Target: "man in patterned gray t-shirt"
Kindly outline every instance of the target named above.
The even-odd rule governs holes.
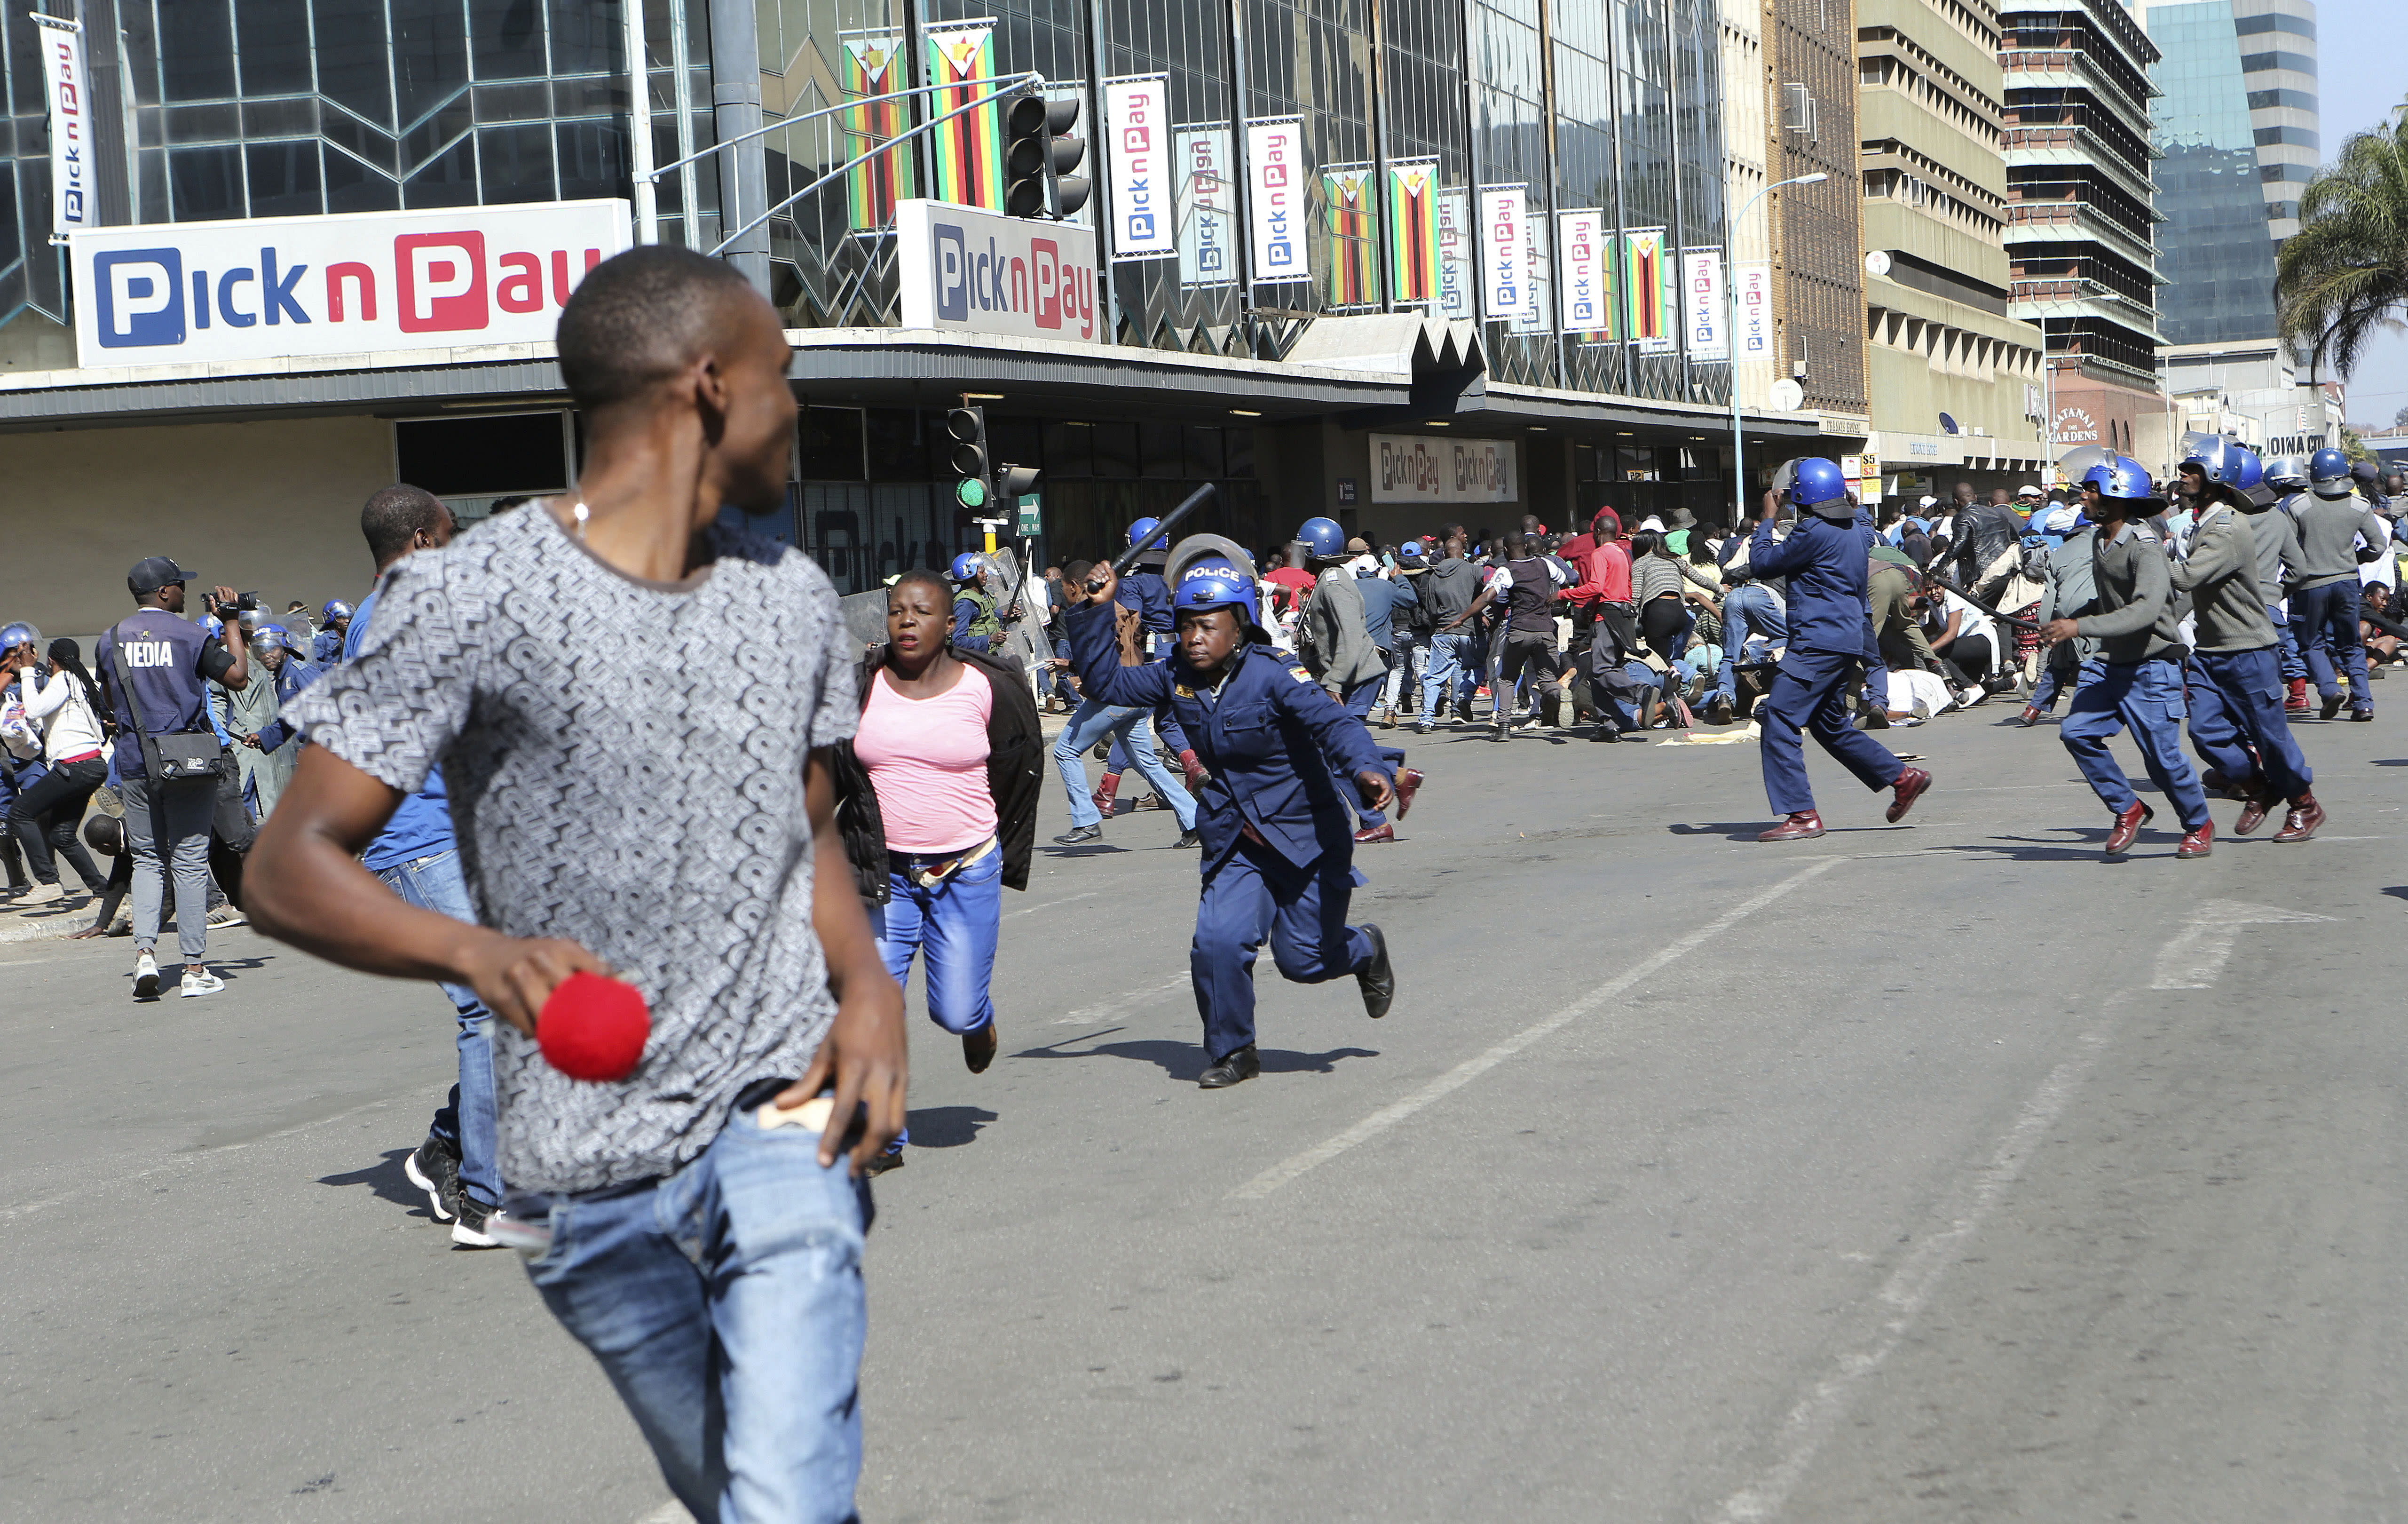
[[[557,1317],[601,1359],[688,1510],[723,1520],[845,1520],[861,1454],[856,1373],[866,1329],[859,1255],[869,1206],[857,1169],[901,1129],[906,1074],[900,992],[883,971],[844,856],[824,750],[852,735],[857,714],[851,654],[828,580],[805,554],[716,524],[723,504],[760,510],[781,502],[796,406],[783,376],[791,356],[774,310],[725,264],[654,246],[605,261],[577,288],[558,328],[562,370],[590,425],[591,454],[575,493],[490,522],[389,570],[360,652],[294,705],[312,744],[256,847],[255,921],[270,933],[356,970],[471,985],[506,1025],[494,1034],[501,1174],[541,1246],[529,1271]],[[615,973],[647,997],[653,1025],[638,1068],[619,1083],[577,1082],[548,1066],[532,1035],[551,989],[579,970]],[[439,761],[478,926],[402,905],[352,858]],[[832,1122],[808,1102],[832,1088]]]

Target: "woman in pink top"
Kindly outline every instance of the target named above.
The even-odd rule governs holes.
[[[905,984],[916,956],[924,955],[928,1012],[938,1025],[961,1037],[966,1063],[973,1073],[986,1070],[999,1046],[990,989],[1004,887],[1025,888],[1034,832],[1040,749],[1039,720],[1027,679],[1009,661],[951,645],[953,590],[932,571],[915,570],[900,576],[888,592],[888,643],[875,650],[858,676],[863,709],[856,735],[838,757],[838,818],[887,970]],[[900,1138],[883,1166],[900,1161]]]

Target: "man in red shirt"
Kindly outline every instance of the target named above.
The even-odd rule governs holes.
[[[1264,581],[1289,591],[1280,596],[1283,605],[1297,606],[1310,596],[1316,583],[1314,575],[1303,567],[1300,547],[1291,542],[1282,557],[1283,564],[1265,574]]]

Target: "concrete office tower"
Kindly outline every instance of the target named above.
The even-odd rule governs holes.
[[[2160,214],[2165,220],[2159,307],[2167,347],[2161,354],[2167,392],[2182,401],[2176,412],[2239,415],[2238,433],[2280,453],[2312,450],[2328,441],[2341,421],[2311,382],[2312,355],[2292,354],[2277,340],[2274,287],[2277,249],[2297,227],[2298,196],[2320,159],[2315,25],[2313,0],[2187,0],[2180,5],[2143,2],[2143,22],[2164,55],[2155,76],[2161,92],[2153,110]]]
[[[2130,453],[2139,423],[2163,416],[2156,357],[2162,340],[2157,318],[2157,249],[2149,111],[2157,49],[2118,0],[2085,0],[2082,5],[2046,7],[2012,3],[2001,10],[2009,208],[2007,237],[2016,316],[2039,324],[2045,338],[2048,421],[2042,439],[2056,452],[2093,443]]]
[[[1767,68],[1763,39],[1764,8],[1760,0],[1718,0],[1716,17],[1724,89],[1721,99],[1726,216],[1730,231],[1734,273],[1769,266],[1770,245],[1769,200],[1755,199],[1767,184],[1766,161],[1769,147]],[[1770,345],[1751,352],[1744,332],[1733,372],[1735,387],[1744,407],[1766,407],[1776,367]]]
[[[1956,480],[1970,481],[1983,490],[2037,480],[2042,465],[2038,425],[2043,408],[2039,330],[2011,313],[2011,279],[2005,243],[2007,181],[1998,13],[1984,0],[1860,0],[1857,16],[1859,160],[1862,173],[1872,444],[1888,485],[1904,496],[1946,495]]]
[[[1832,455],[1856,452],[1869,424],[1864,311],[1863,244],[1856,171],[1855,6],[1851,0],[1767,0],[1763,15],[1770,123],[1767,173],[1772,182],[1818,172],[1827,180],[1770,194],[1776,373],[1802,386],[1805,409],[1832,439],[1826,448]]]

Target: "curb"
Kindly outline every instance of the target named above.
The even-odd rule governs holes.
[[[89,924],[85,913],[89,908],[89,900],[73,911],[37,918],[29,915],[12,914],[0,917],[0,945],[64,937]]]

